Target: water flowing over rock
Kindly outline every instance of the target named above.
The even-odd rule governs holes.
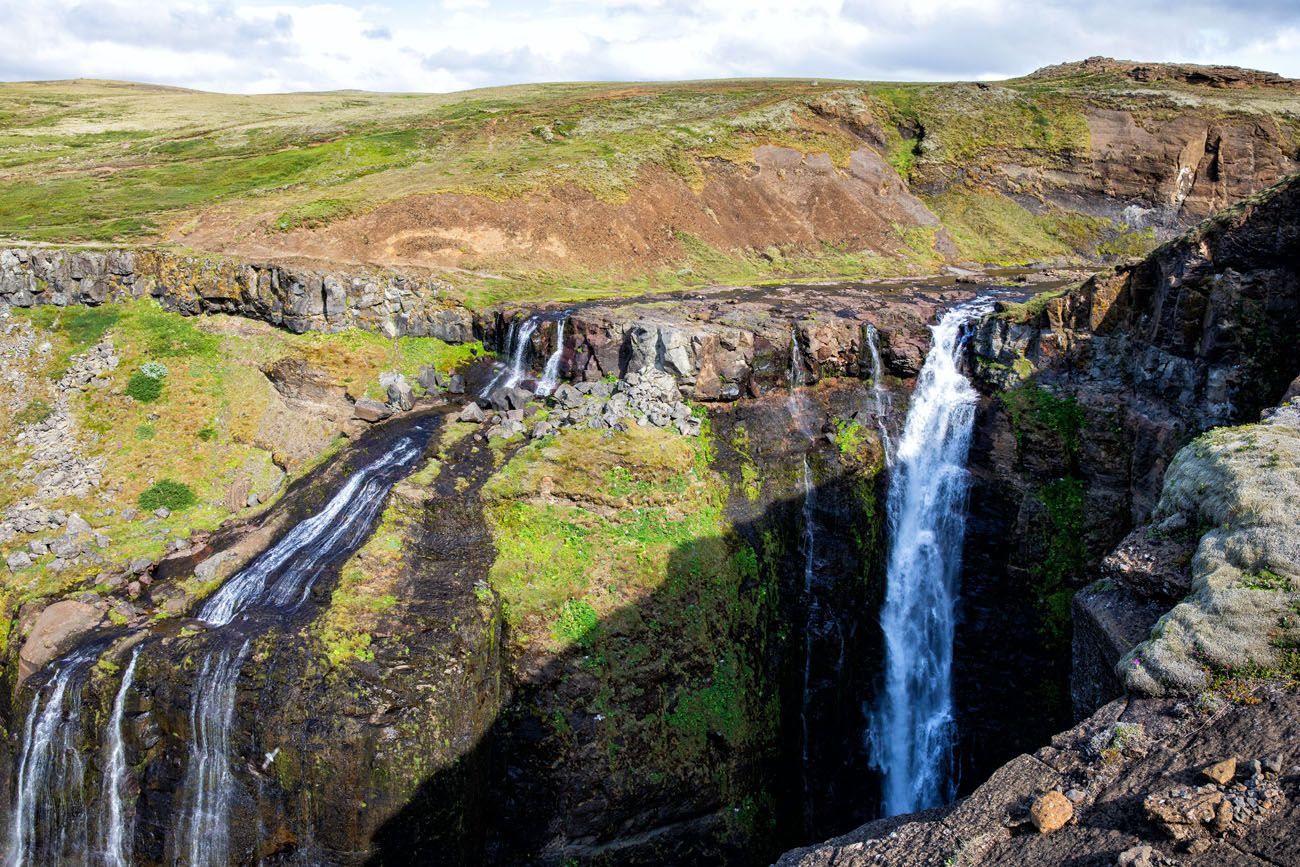
[[[126,800],[128,793],[128,768],[123,736],[124,715],[127,696],[132,687],[139,656],[139,646],[133,651],[114,701],[106,731],[106,761],[103,775],[100,824],[101,849],[105,867],[128,867],[132,862],[131,823],[127,815]]]
[[[898,448],[887,504],[891,536],[885,604],[880,615],[886,643],[884,695],[870,722],[870,740],[884,778],[884,811],[888,816],[934,806],[953,796],[949,768],[953,720],[951,681],[957,583],[964,532],[967,485],[966,460],[978,394],[957,368],[966,323],[992,306],[987,302],[976,302],[951,309],[933,329],[933,345],[921,373]]]
[[[86,763],[79,744],[82,706],[81,688],[99,648],[83,648],[60,663],[46,685],[33,697],[23,733],[23,745],[15,784],[16,796],[12,811],[8,846],[7,867],[61,863],[64,858],[83,859],[88,851],[88,818],[83,789]]]
[[[542,378],[537,387],[536,394],[542,397],[550,395],[558,385],[561,372],[560,368],[565,353],[564,334],[568,317],[567,315],[556,322],[556,331],[555,346],[545,365]]]

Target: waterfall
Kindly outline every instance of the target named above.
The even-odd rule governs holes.
[[[203,657],[192,689],[190,715],[191,742],[184,785],[184,804],[177,820],[174,860],[189,865],[224,865],[228,862],[230,809],[235,790],[230,754],[239,676],[249,651],[252,629],[248,621],[234,622],[238,615],[259,607],[287,613],[304,602],[319,576],[361,545],[377,522],[390,488],[410,471],[424,450],[434,422],[424,418],[385,452],[352,474],[320,511],[295,526],[226,583],[201,607],[198,617],[214,628],[226,627],[245,636],[241,646],[225,640]]]
[[[225,867],[229,860],[229,815],[234,783],[230,760],[231,727],[234,715],[237,681],[249,648],[247,640],[238,649],[227,647],[209,654],[204,660],[197,677],[191,699],[190,718],[191,737],[188,763],[183,787],[186,803],[177,832],[177,859],[191,867]]]
[[[219,588],[199,611],[198,617],[212,626],[224,626],[245,610],[256,605],[266,605],[282,609],[295,607],[304,601],[316,579],[339,555],[359,545],[378,515],[389,489],[411,466],[423,450],[422,442],[412,435],[397,442],[391,450],[351,475],[320,511],[300,523]]]
[[[976,300],[949,310],[932,329],[932,344],[913,395],[897,452],[887,499],[889,545],[886,598],[880,615],[885,642],[885,689],[871,719],[869,733],[874,762],[883,774],[883,812],[889,816],[935,806],[953,797],[950,759],[953,728],[951,675],[959,569],[965,526],[965,506],[968,487],[966,465],[977,394],[957,367],[965,323],[991,308],[989,302]]]
[[[133,652],[114,701],[107,729],[106,757],[102,786],[103,793],[100,822],[100,831],[102,839],[103,863],[108,867],[127,867],[131,862],[131,850],[130,831],[125,815],[123,800],[127,785],[127,765],[123,737],[123,721],[126,697],[133,683],[140,648],[137,646]]]
[[[53,676],[34,697],[25,724],[6,859],[8,867],[62,863],[66,858],[84,863],[87,855],[87,816],[83,787],[85,772],[84,754],[78,741],[81,725],[81,688],[100,646],[79,650],[58,663]]]
[[[564,332],[568,317],[566,316],[557,322],[557,332],[555,348],[547,360],[544,370],[542,379],[537,388],[536,394],[541,397],[545,397],[555,390],[559,382],[560,372],[560,366],[564,350]]]
[[[500,369],[479,393],[479,398],[486,398],[505,375],[507,369],[507,365],[502,365]],[[517,321],[512,319],[508,327],[506,339],[503,349],[507,358],[512,357],[516,328],[517,330]]]
[[[509,359],[507,365],[500,370],[479,394],[480,398],[486,398],[499,387],[512,388],[520,382],[527,372],[525,365],[531,337],[536,330],[539,321],[537,317],[531,316],[518,326],[513,320],[508,328],[505,350]]]
[[[530,340],[538,325],[537,317],[529,317],[520,327],[516,336],[516,344],[508,369],[509,373],[503,386],[507,388],[513,388],[520,382],[527,372],[526,363]]]
[[[894,458],[894,446],[889,428],[889,414],[892,409],[892,395],[884,385],[883,376],[883,366],[879,346],[879,332],[873,324],[868,323],[865,329],[867,346],[870,356],[874,415],[884,454],[886,466],[892,466]]]

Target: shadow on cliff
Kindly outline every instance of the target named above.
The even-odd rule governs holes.
[[[882,643],[876,617],[883,588],[879,531],[863,516],[864,495],[883,514],[883,479],[838,472],[838,450],[823,441],[809,456],[819,480],[806,504],[800,455],[781,436],[757,434],[743,456],[729,445],[732,419],[715,417],[716,468],[738,485],[742,459],[762,466],[761,496],[733,491],[729,507],[730,533],[683,541],[672,551],[657,589],[604,617],[564,651],[541,660],[511,643],[507,627],[499,645],[501,677],[512,677],[491,726],[452,762],[423,780],[414,796],[373,834],[369,865],[460,864],[766,864],[791,846],[850,829],[875,815],[879,786],[863,741],[864,715],[880,665]],[[751,430],[785,431],[786,408],[776,401],[770,426],[751,418]],[[815,540],[814,578],[806,578],[805,525],[811,515]]]
[[[376,832],[368,865],[493,864],[766,864],[790,846],[852,828],[873,816],[878,782],[863,748],[863,705],[879,664],[879,632],[861,571],[835,583],[845,605],[811,641],[811,665],[804,683],[805,624],[810,600],[803,592],[798,543],[802,500],[775,502],[758,520],[736,526],[736,536],[696,538],[674,549],[660,590],[606,616],[582,638],[539,668],[519,672],[488,733],[451,764],[425,779],[412,799]],[[769,545],[780,536],[783,550],[738,583],[731,622],[717,620],[722,611],[682,604],[692,587],[727,578],[710,574],[712,564],[735,562],[747,550],[761,550],[765,536]],[[611,688],[601,665],[619,670],[627,680]],[[827,503],[842,495],[832,484],[816,492]],[[675,651],[707,645],[709,652],[684,655]],[[502,677],[522,660],[502,660]]]

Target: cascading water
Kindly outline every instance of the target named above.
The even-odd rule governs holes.
[[[883,366],[879,346],[879,333],[875,326],[868,323],[865,330],[867,347],[870,355],[873,402],[873,411],[884,454],[886,466],[892,466],[894,457],[894,445],[889,427],[889,415],[892,408],[892,395],[884,384]]]
[[[78,740],[81,727],[81,688],[101,647],[82,648],[59,662],[50,680],[33,698],[24,729],[23,745],[15,787],[17,795],[11,817],[6,866],[16,867],[86,861],[88,846],[88,821],[83,792],[85,762]]]
[[[479,398],[486,398],[497,386],[507,374],[508,365],[503,365],[479,393]],[[507,330],[507,335],[503,348],[507,358],[512,358],[516,329],[517,331],[517,321],[511,320]]]
[[[407,470],[422,451],[422,442],[409,435],[396,443],[390,451],[351,475],[320,511],[300,523],[215,592],[199,611],[199,618],[212,626],[224,626],[245,610],[255,606],[266,606],[283,609],[296,607],[304,601],[316,579],[338,555],[359,545],[373,523],[392,484]]]
[[[506,366],[500,370],[480,393],[480,397],[486,398],[499,387],[506,388],[515,387],[527,375],[526,361],[531,338],[540,321],[538,317],[532,316],[516,327],[516,323],[512,321],[507,334],[507,339],[505,347],[509,360]]]
[[[915,389],[896,456],[886,504],[890,537],[886,595],[880,618],[885,642],[885,689],[870,721],[869,734],[874,763],[883,774],[883,813],[894,815],[931,807],[950,799],[954,793],[950,759],[953,733],[952,662],[959,567],[965,528],[965,509],[968,486],[966,467],[977,393],[957,367],[965,323],[991,308],[991,302],[978,300],[950,309],[932,329],[932,344]]]
[[[123,723],[126,699],[133,682],[139,654],[138,646],[133,652],[115,698],[106,732],[106,754],[102,786],[103,795],[101,807],[100,828],[102,858],[105,867],[129,867],[132,852],[130,829],[124,806],[127,784],[127,765],[123,734]]]
[[[568,317],[558,319],[555,349],[548,358],[543,372],[543,376],[535,393],[542,398],[552,393],[559,383],[560,369],[564,351],[564,332]]]
[[[231,731],[235,706],[236,684],[250,645],[245,641],[237,648],[227,647],[209,654],[204,660],[197,676],[191,700],[190,717],[191,738],[188,763],[183,789],[187,800],[177,830],[177,855],[184,853],[183,863],[195,867],[222,867],[229,862],[228,820],[234,788],[230,759]]]
[[[191,744],[183,791],[185,801],[175,830],[174,860],[196,867],[225,865],[229,858],[229,814],[235,787],[230,758],[238,679],[248,652],[254,627],[246,620],[235,623],[237,616],[265,608],[280,613],[293,610],[306,599],[317,579],[365,540],[377,520],[390,488],[412,468],[424,450],[433,423],[426,418],[390,447],[388,451],[351,475],[320,511],[298,524],[235,576],[228,580],[201,609],[198,617],[214,627],[227,627],[243,637],[242,643],[213,636],[218,644],[202,660],[192,692],[190,714]]]

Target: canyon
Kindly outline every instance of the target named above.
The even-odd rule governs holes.
[[[774,134],[738,159],[707,157],[687,179],[647,162],[621,202],[565,184],[493,196],[428,190],[318,224],[264,232],[265,208],[186,213],[185,248],[137,241],[0,244],[0,327],[9,443],[0,545],[6,564],[0,799],[12,806],[4,851],[11,864],[1290,864],[1298,812],[1300,517],[1300,147],[1296,83],[1260,72],[1091,59],[1007,84],[938,87],[912,115],[814,89],[796,109],[848,138],[823,152]],[[1009,105],[1055,108],[1069,86],[1083,94],[1033,142],[961,139],[963,112],[987,125]],[[645,281],[644,273],[711,250],[767,279]],[[990,206],[1000,231],[1029,226],[1018,258],[997,263],[971,254]],[[820,246],[874,254],[895,264],[845,277],[825,256],[788,274],[783,264]],[[66,453],[90,468],[69,483],[50,472]],[[169,482],[193,497],[154,507],[148,495]],[[625,275],[595,290],[577,268]],[[531,269],[556,269],[559,283],[531,282]]]

